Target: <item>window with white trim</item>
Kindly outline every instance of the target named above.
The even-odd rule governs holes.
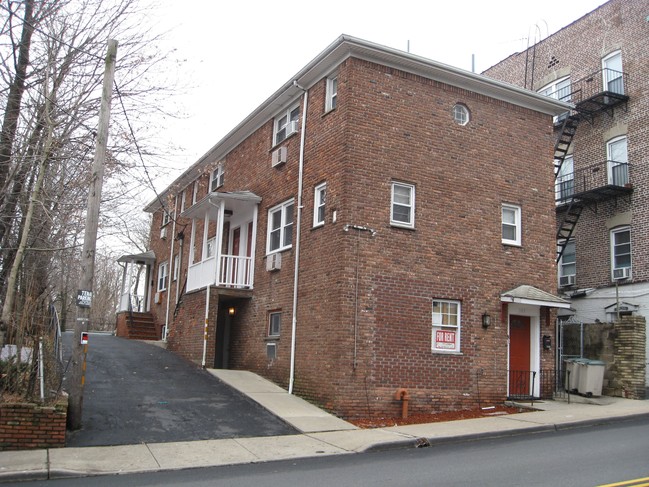
[[[221,162],[210,174],[210,192],[215,191],[224,184],[224,166]]]
[[[177,281],[179,277],[180,267],[180,255],[176,254],[173,259],[173,270],[172,279],[173,281]]]
[[[183,190],[181,193],[181,204],[180,211],[182,214],[186,208],[186,190]]]
[[[313,227],[324,225],[325,221],[326,188],[326,183],[323,183],[315,187],[314,194],[314,208]]]
[[[432,352],[460,352],[461,312],[461,303],[458,301],[444,300],[433,300],[432,307]]]
[[[571,240],[566,243],[558,264],[559,278],[559,287],[563,287],[575,285],[576,281],[576,248],[574,240]]]
[[[271,208],[268,213],[267,253],[269,254],[277,251],[281,251],[290,248],[292,244],[293,214],[294,210],[294,199]]]
[[[159,264],[158,273],[157,290],[158,292],[166,290],[166,287],[168,275],[168,262],[166,261]]]
[[[627,138],[626,136],[619,136],[607,142],[607,159],[608,181],[610,185],[623,186],[629,182],[628,167]]]
[[[560,78],[546,85],[538,91],[538,93],[545,96],[562,101],[569,102],[571,99],[571,81],[569,76],[565,76],[567,77]]]
[[[280,143],[290,135],[297,132],[298,122],[299,121],[300,109],[299,104],[288,109],[286,112],[275,117],[274,126],[274,146]]]
[[[630,227],[626,226],[611,230],[611,253],[612,275],[612,279],[617,280],[631,277],[632,260],[631,257],[631,242]]]
[[[193,184],[192,197],[192,205],[196,204],[198,195],[199,185],[198,181],[195,181]]]
[[[520,246],[521,244],[521,207],[516,205],[502,204],[502,244]]]
[[[567,155],[564,159],[555,180],[555,197],[557,204],[565,203],[574,193],[574,163],[572,155]]]
[[[415,186],[410,184],[393,182],[391,186],[391,214],[390,221],[391,225],[396,226],[410,228],[414,228],[415,194]]]
[[[208,259],[214,256],[216,252],[216,242],[215,237],[214,237],[207,240],[205,256],[205,259]]]
[[[163,227],[170,223],[171,219],[170,213],[163,208],[162,222],[161,226],[163,226]]]
[[[456,123],[463,126],[467,125],[470,119],[469,109],[463,104],[456,104],[453,108],[453,118]]]
[[[327,112],[332,110],[336,108],[337,104],[337,87],[338,83],[337,76],[334,76],[326,79],[326,98],[325,111]]]
[[[269,318],[268,337],[276,337],[280,336],[281,328],[281,312],[271,312],[269,314]]]
[[[604,90],[607,91],[618,94],[624,94],[623,72],[621,51],[617,51],[605,56],[602,60],[602,65]]]

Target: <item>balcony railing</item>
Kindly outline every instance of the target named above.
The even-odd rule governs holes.
[[[210,257],[203,261],[190,265],[188,273],[187,284],[187,289],[190,290],[200,289],[208,285],[241,289],[247,289],[252,288],[253,272],[253,264],[252,257],[246,257],[230,255],[221,255],[220,262],[219,279],[215,280],[216,274],[216,266],[217,260],[215,256]]]
[[[573,172],[559,175],[556,180],[555,185],[556,202],[560,204],[568,202],[572,197],[587,200],[593,199],[600,200],[630,192],[631,188],[631,166],[627,162],[605,161],[584,168],[578,169]]]

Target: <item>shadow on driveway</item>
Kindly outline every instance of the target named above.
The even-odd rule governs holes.
[[[81,430],[68,433],[67,446],[74,447],[186,441],[297,434],[297,431],[247,397],[226,385],[206,371],[201,369],[170,352],[153,344],[99,334],[90,334]],[[64,333],[64,343],[69,354],[72,334]]]

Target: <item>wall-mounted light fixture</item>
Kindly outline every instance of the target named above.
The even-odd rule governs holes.
[[[491,317],[486,311],[482,316],[482,324],[483,328],[488,328],[491,324]]]
[[[228,308],[228,315],[230,316],[234,316],[236,313],[236,308],[232,306]]]

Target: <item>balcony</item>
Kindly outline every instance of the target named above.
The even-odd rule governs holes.
[[[261,198],[247,191],[226,193],[222,192],[213,192],[181,214],[181,217],[192,218],[189,263],[186,290],[189,292],[209,286],[234,290],[252,290],[254,281],[254,262],[258,207]]]
[[[555,194],[557,205],[561,206],[567,204],[573,199],[585,203],[592,203],[630,194],[633,190],[631,175],[631,165],[625,162],[609,161],[599,163],[564,174],[558,176],[555,183]]]
[[[603,68],[588,75],[572,83],[571,95],[570,99],[575,105],[576,110],[582,115],[591,117],[598,112],[607,111],[612,115],[612,109],[617,106],[627,102],[629,98],[625,93],[625,88],[627,84],[627,74],[620,71],[616,71],[608,68]]]

